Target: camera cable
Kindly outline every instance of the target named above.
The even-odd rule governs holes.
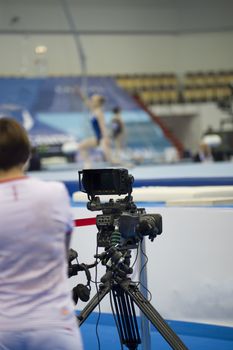
[[[95,270],[95,279],[94,281],[97,294],[98,300],[98,316],[97,318],[95,330],[97,339],[98,346],[98,350],[101,350],[100,337],[99,338],[98,328],[101,315],[101,309],[100,305],[99,294],[98,283],[101,283],[97,281],[98,274],[98,270],[97,265],[96,263]],[[96,261],[97,263],[98,249],[98,245],[96,245]]]
[[[139,272],[139,281],[135,281],[137,287],[140,286],[141,286],[148,292],[149,296],[149,297],[148,301],[151,302],[152,298],[152,294],[148,288],[146,288],[144,284],[140,281],[141,279],[141,275],[148,262],[148,257],[143,250],[141,244],[140,246],[140,250],[141,252],[144,256],[146,261],[145,262],[141,268]],[[137,248],[137,253],[136,258],[132,266],[132,268],[135,264],[138,257],[139,248]]]

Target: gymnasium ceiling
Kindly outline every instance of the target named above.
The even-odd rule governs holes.
[[[0,0],[0,34],[70,34],[76,31],[84,35],[113,34],[181,34],[210,32],[233,31],[233,0],[65,0],[69,5],[75,24],[75,30],[71,30],[63,11],[62,0]]]

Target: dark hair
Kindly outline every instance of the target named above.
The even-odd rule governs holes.
[[[30,142],[26,132],[24,128],[15,120],[11,118],[7,117],[2,117],[4,118],[0,118],[0,169],[7,170],[21,164],[25,164],[28,159],[30,154]]]
[[[114,107],[112,110],[113,113],[116,114],[120,113],[121,112],[121,108],[119,107]]]

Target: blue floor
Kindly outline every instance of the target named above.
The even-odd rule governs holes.
[[[174,331],[178,334],[189,350],[233,350],[233,328],[227,327],[193,323],[173,321],[169,321],[169,324]],[[117,332],[112,316],[108,314],[102,314],[100,323],[98,327],[98,331],[100,339],[101,350],[119,350],[121,349]],[[95,328],[96,328],[96,319],[97,313],[93,313],[81,327],[81,331],[83,338],[85,350],[91,350],[98,349],[98,346]],[[171,349],[170,347],[155,329],[152,325],[151,328],[151,350],[166,350]],[[137,349],[141,349],[140,345]],[[124,349],[128,349],[125,346]]]

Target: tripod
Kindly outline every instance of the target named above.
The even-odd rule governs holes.
[[[136,283],[132,282],[131,278],[127,275],[133,272],[129,266],[130,262],[130,250],[126,250],[124,254],[120,253],[116,248],[111,248],[111,252],[108,251],[99,255],[100,260],[102,260],[102,264],[107,265],[107,272],[101,279],[102,284],[100,285],[99,290],[77,317],[81,326],[96,307],[107,294],[111,293],[114,302],[116,314],[115,321],[116,321],[121,343],[121,344],[126,346],[129,350],[136,350],[141,341],[136,317],[135,306],[136,304],[140,309],[159,332],[171,347],[173,350],[187,350],[187,348],[173,330],[168,325],[157,311],[139,290]],[[110,268],[106,262],[110,260],[109,256],[106,259],[106,254],[112,256]]]

